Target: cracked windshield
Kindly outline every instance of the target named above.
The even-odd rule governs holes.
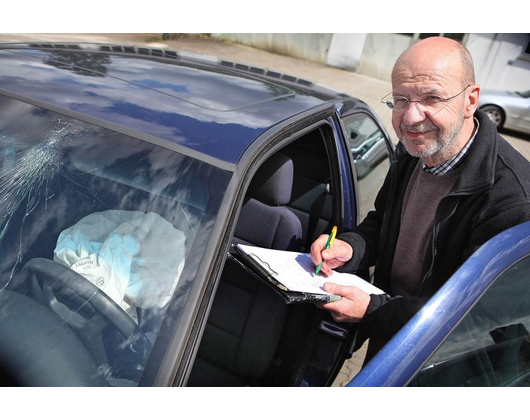
[[[28,380],[59,385],[137,385],[167,313],[177,318],[196,271],[229,179],[229,174],[207,164],[156,145],[11,99],[0,97],[0,256],[0,314],[2,342],[11,343],[5,350],[7,359],[16,363]],[[55,366],[45,359],[50,355],[64,354],[62,367]]]

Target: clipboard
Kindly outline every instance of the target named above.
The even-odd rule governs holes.
[[[314,276],[315,267],[310,260],[309,254],[286,251],[281,251],[239,244],[232,247],[236,254],[229,254],[231,259],[252,275],[272,288],[287,304],[310,303],[325,303],[340,300],[340,296],[333,295],[325,291],[320,287],[327,281],[336,282],[340,284],[357,286],[369,293],[381,294],[385,293],[356,275],[343,273],[334,273],[333,277]]]
[[[282,298],[286,304],[313,303],[325,303],[331,301],[330,295],[313,294],[302,292],[291,291],[279,282],[258,263],[257,263],[247,255],[239,253],[235,254],[228,253],[229,258],[254,277],[267,285]]]

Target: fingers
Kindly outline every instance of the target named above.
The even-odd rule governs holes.
[[[321,268],[320,273],[327,277],[331,276],[333,274],[333,270],[325,260]]]
[[[350,260],[353,254],[353,250],[349,244],[345,242],[340,240],[336,240],[332,246],[326,250],[322,251],[322,258],[328,262],[335,261],[335,264],[339,264],[342,265],[346,262]]]
[[[318,266],[322,263],[319,273],[327,277],[331,276],[333,273],[332,269],[336,267],[330,266],[328,261],[322,258],[323,257],[322,253],[325,248],[328,239],[328,235],[321,235],[312,245],[310,254],[312,261],[315,266]],[[331,246],[334,247],[334,244]]]
[[[326,282],[323,286],[324,290],[332,294],[343,297],[340,300],[319,305],[320,308],[328,310],[336,321],[341,322],[359,322],[364,316],[370,302],[370,295],[369,295],[358,288],[353,286],[343,286],[330,282]]]
[[[317,266],[322,262],[322,251],[325,247],[328,237],[328,235],[320,235],[313,243],[311,247],[310,255],[313,263]]]
[[[317,267],[323,260],[324,262],[320,271],[327,276],[332,275],[332,270],[341,266],[352,258],[353,254],[353,250],[347,242],[337,239],[334,242],[331,247],[326,250],[324,249],[329,235],[322,235],[312,244],[310,255],[313,263]]]
[[[342,296],[346,296],[342,290],[342,286],[331,282],[328,282],[324,283],[323,288],[325,291],[334,295]]]
[[[327,292],[339,296],[349,298],[353,298],[357,292],[361,290],[354,286],[347,286],[341,285],[331,282],[324,282],[323,289]]]

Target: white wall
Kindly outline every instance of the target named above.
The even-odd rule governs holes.
[[[327,65],[352,71],[356,71],[360,63],[366,39],[368,34],[349,34],[339,33],[333,35],[329,49],[326,62]]]
[[[470,34],[466,46],[472,55],[474,63],[477,83],[483,88],[509,90],[526,90],[530,89],[530,61],[520,56],[525,47],[529,39],[528,34]]]
[[[250,34],[211,34],[215,36],[281,54],[348,70],[389,82],[392,68],[399,55],[408,48],[413,40],[410,36],[390,33],[349,34],[343,33],[333,34],[313,33],[292,34],[288,33]],[[529,34],[468,34],[465,43],[474,60],[477,81],[482,88],[514,90],[530,90],[530,60],[520,57],[529,39]]]
[[[224,39],[280,54],[323,64],[326,64],[327,57],[333,34],[317,33],[302,33],[298,34],[294,33],[236,33],[232,34],[228,33],[219,33],[211,35]]]
[[[277,53],[352,71],[356,71],[361,58],[367,34],[353,34],[341,33],[337,34],[319,33],[302,33],[296,34],[288,33],[214,33],[213,36],[234,42]]]
[[[382,80],[389,81],[392,69],[397,58],[410,46],[412,37],[399,34],[378,34],[372,33],[367,35],[360,63],[357,72],[368,76],[377,78]]]

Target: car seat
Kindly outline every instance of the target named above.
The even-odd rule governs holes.
[[[259,380],[265,373],[271,362],[283,328],[287,306],[277,294],[230,259],[227,259],[194,366],[188,382],[188,386],[240,386],[259,385]],[[298,251],[301,245],[302,227],[299,219],[285,206],[290,200],[293,183],[293,161],[286,156],[278,153],[269,159],[257,172],[250,186],[242,207],[235,231],[234,244],[241,243],[269,248]]]

